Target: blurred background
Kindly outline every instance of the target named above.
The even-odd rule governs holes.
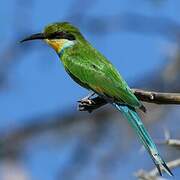
[[[1,41],[0,48],[0,180],[54,180],[58,179],[77,180],[92,179],[97,180],[138,179],[135,175],[141,169],[148,172],[154,168],[154,164],[142,147],[132,129],[117,111],[107,105],[91,114],[77,111],[77,101],[86,96],[88,92],[74,83],[65,72],[55,52],[41,41],[20,44],[19,40],[33,33],[38,33],[49,23],[60,21],[68,21],[79,27],[86,38],[116,66],[131,87],[167,92],[180,92],[180,47],[179,43],[180,35],[180,0],[123,0],[119,1],[113,0],[109,1],[97,0],[54,0],[50,1],[38,0],[1,0],[0,13]],[[172,138],[180,139],[180,128],[179,124],[180,114],[180,106],[170,105],[155,105],[145,103],[148,112],[142,115],[144,122],[155,142],[164,141],[165,130],[170,132]],[[171,161],[180,158],[180,149],[159,143],[159,148],[166,161]],[[176,179],[180,179],[180,168],[172,169]]]

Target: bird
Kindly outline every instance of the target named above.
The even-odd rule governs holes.
[[[94,93],[105,100],[123,114],[124,118],[128,120],[129,123],[135,131],[140,140],[149,154],[155,165],[160,175],[162,176],[162,168],[168,175],[173,176],[173,174],[161,156],[157,148],[150,135],[147,131],[137,111],[139,109],[145,112],[147,110],[142,103],[134,94],[126,82],[122,77],[119,72],[107,58],[103,55],[88,42],[77,27],[68,22],[57,22],[45,26],[44,30],[40,33],[33,34],[27,37],[20,41],[21,43],[26,41],[37,40],[42,40],[55,50],[64,67],[66,71],[74,81],[84,88],[85,88]]]

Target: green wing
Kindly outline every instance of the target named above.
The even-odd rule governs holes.
[[[66,70],[75,81],[79,84],[84,87],[92,90],[99,94],[107,97],[112,98],[116,101],[123,102],[131,106],[135,107],[139,107],[142,105],[131,91],[127,84],[123,79],[118,72],[114,67],[105,57],[92,47],[88,46],[83,48],[78,47],[77,49],[75,46],[74,50],[66,52],[61,58]]]

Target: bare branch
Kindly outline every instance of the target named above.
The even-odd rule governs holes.
[[[147,91],[139,89],[132,89],[133,93],[136,95],[139,100],[144,101],[149,103],[164,104],[180,104],[180,93],[165,93],[161,92]]]
[[[162,141],[158,141],[157,144],[164,145],[166,145],[177,148],[178,149],[180,149],[180,140],[178,139],[169,139]]]
[[[158,172],[159,171],[155,168],[149,172],[147,172],[143,170],[141,170],[135,174],[138,178],[138,179],[143,180],[157,180],[159,175]],[[171,169],[173,169],[180,166],[180,158],[175,160],[174,160],[167,163],[168,167]]]
[[[151,91],[147,91],[139,89],[132,89],[132,91],[136,96],[139,100],[150,103],[161,104],[180,104],[180,93],[167,93]],[[108,103],[102,98],[98,96],[98,97],[93,98],[88,100],[89,101],[83,100],[79,101],[78,108],[79,111],[86,111],[91,112],[96,109]]]
[[[167,145],[178,147],[180,148],[180,140],[176,139],[168,139],[166,142]]]
[[[165,140],[157,142],[159,144],[164,145],[164,144],[169,146],[174,147],[178,149],[180,149],[180,140],[179,139],[175,139],[171,138],[171,134],[170,134],[169,130],[165,129]]]

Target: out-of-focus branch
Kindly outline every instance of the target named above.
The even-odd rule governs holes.
[[[132,91],[136,96],[139,100],[150,103],[161,104],[180,104],[180,93],[166,93],[151,91],[147,91],[139,89],[132,89]],[[78,107],[79,111],[86,111],[91,112],[96,109],[108,103],[102,98],[98,96],[94,98],[86,100],[83,99],[79,102]]]
[[[157,168],[155,168],[149,172],[147,172],[143,170],[141,170],[135,174],[138,178],[138,179],[143,180],[157,180],[159,176]],[[175,160],[174,160],[167,163],[168,167],[171,169],[173,169],[180,166],[180,158]]]
[[[82,121],[86,118],[87,118],[86,114],[75,112],[69,112],[69,111],[63,114],[58,111],[57,113],[41,115],[37,117],[33,117],[33,118],[28,120],[29,122],[33,122],[19,128],[11,129],[7,134],[2,132],[0,132],[0,159],[3,157],[17,156],[17,153],[22,152],[19,150],[23,147],[20,146],[28,139],[38,135],[44,132],[51,131],[51,130],[55,131],[62,132],[63,129],[67,129],[73,125],[73,123],[79,124],[77,123]],[[91,119],[97,119],[99,120],[95,123],[99,123],[102,125],[102,120],[103,122],[105,118],[110,117],[112,116],[112,112],[107,109],[105,112],[98,112],[91,115]]]
[[[86,19],[82,22],[87,30],[87,31],[101,35],[108,33],[123,31],[128,32],[149,34],[150,35],[159,35],[172,40],[179,41],[180,27],[179,23],[169,18],[161,17],[152,17],[143,15],[136,13],[125,13],[123,14],[118,14],[110,16],[94,17],[86,17]]]
[[[159,179],[159,174],[157,168],[154,168],[154,169],[148,172],[144,171],[145,170],[140,170],[140,171],[136,173],[136,175],[139,179],[144,180],[154,180]],[[170,131],[166,129],[165,130],[165,140],[161,142],[158,143],[161,144],[165,144],[169,146],[174,146],[172,147],[180,148],[180,140],[176,139],[171,139]],[[176,159],[167,163],[168,167],[171,169],[175,168],[179,166],[180,166],[180,158],[178,159]]]
[[[175,147],[180,148],[180,140],[178,139],[167,139],[169,140],[165,140],[165,141],[161,143],[167,144],[167,145]]]
[[[165,129],[165,140],[157,142],[159,144],[164,145],[164,144],[169,146],[174,147],[178,149],[180,149],[180,140],[179,139],[175,139],[171,138],[171,134],[170,134],[169,130]]]

